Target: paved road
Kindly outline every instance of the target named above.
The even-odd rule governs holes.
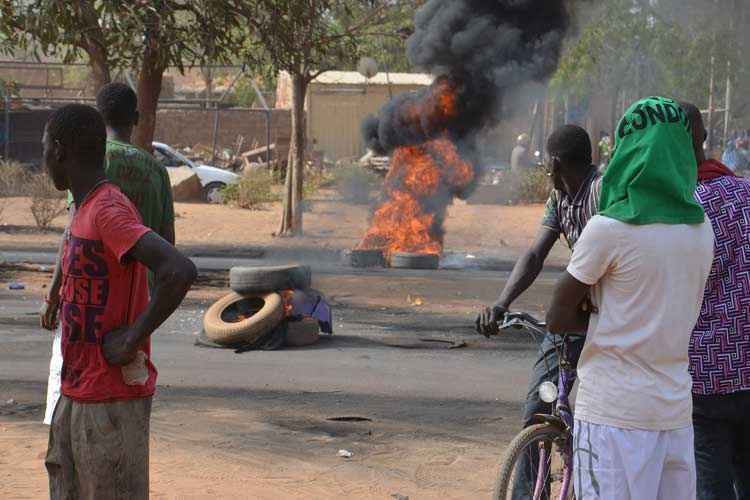
[[[232,443],[232,453],[297,453],[304,435],[304,453],[321,454],[315,437],[324,432],[327,446],[351,446],[351,428],[329,427],[326,418],[358,414],[375,420],[368,433],[383,433],[377,444],[361,437],[357,453],[372,454],[378,446],[392,451],[411,443],[423,453],[453,453],[482,463],[481,474],[467,483],[455,483],[458,488],[485,492],[500,448],[518,428],[520,410],[536,346],[520,334],[499,340],[487,340],[471,333],[474,305],[491,300],[508,273],[444,271],[359,271],[316,263],[316,284],[334,303],[336,334],[311,347],[270,352],[250,352],[242,354],[193,346],[208,300],[196,296],[189,298],[178,312],[153,336],[153,353],[159,372],[159,396],[154,410],[158,430],[181,442],[169,425],[177,419],[189,428],[212,429],[191,441],[212,449],[218,443]],[[50,336],[36,328],[37,294],[3,290],[0,299],[0,403],[11,398],[28,407],[24,419],[40,419],[50,351]],[[517,307],[540,313],[557,273],[545,273]],[[425,464],[415,461],[389,462],[383,475],[386,484],[419,471]],[[447,349],[428,344],[421,348],[398,348],[391,345],[421,338],[446,339],[467,342],[464,348]],[[218,258],[198,262],[202,269],[223,269],[232,264]],[[216,425],[216,411],[229,412],[236,417]],[[419,296],[426,304],[415,308],[407,299]],[[252,422],[262,422],[246,432],[237,431]],[[467,469],[454,471],[458,478],[475,466],[466,465]]]
[[[392,271],[362,273],[330,274],[321,279],[329,289],[323,291],[334,297],[336,317],[336,335],[311,348],[269,352],[253,352],[237,355],[228,351],[196,348],[193,344],[207,302],[190,300],[154,335],[155,355],[160,368],[160,383],[172,386],[243,388],[285,390],[343,390],[354,393],[429,397],[515,401],[521,396],[529,361],[533,355],[533,347],[530,343],[486,341],[470,332],[471,315],[461,308],[433,314],[421,312],[417,309],[389,307],[369,307],[367,296],[353,296],[348,285],[336,286],[344,278],[384,282],[403,281],[426,301],[434,302],[446,295],[464,290],[467,296],[477,289],[485,296],[500,283],[505,273]],[[0,338],[0,380],[44,381],[49,351],[49,338],[35,327],[35,312],[40,304],[33,294],[2,291],[0,295],[0,325],[4,333]],[[468,340],[471,346],[463,349],[398,349],[385,345],[395,337],[435,337]],[[545,275],[530,295],[529,303],[549,289],[555,274]],[[217,262],[208,262],[206,269],[212,269]]]

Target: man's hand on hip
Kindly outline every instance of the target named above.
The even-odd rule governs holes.
[[[136,331],[128,327],[124,327],[110,332],[103,337],[102,348],[104,356],[107,362],[112,365],[127,365],[135,359],[140,343],[139,335]]]

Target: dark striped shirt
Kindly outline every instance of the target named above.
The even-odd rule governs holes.
[[[544,216],[542,222],[542,226],[550,229],[564,236],[571,251],[590,218],[597,214],[601,189],[601,176],[593,165],[591,173],[584,182],[576,196],[572,199],[562,190],[553,190],[546,204]]]

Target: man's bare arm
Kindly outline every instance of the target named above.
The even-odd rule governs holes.
[[[178,308],[197,276],[197,270],[194,264],[179,252],[168,242],[154,232],[149,232],[142,237],[126,256],[143,264],[155,274],[155,284],[151,299],[145,311],[128,327],[111,332],[105,336],[103,348],[108,363],[119,365],[126,364],[133,360],[140,345]]]
[[[556,232],[546,227],[542,227],[539,232],[535,241],[531,247],[526,251],[516,263],[506,285],[503,289],[496,304],[506,309],[523,293],[533,284],[542,270],[546,259],[550,251],[556,242],[559,236]]]
[[[589,292],[591,287],[577,280],[566,271],[558,282],[553,294],[552,300],[546,318],[548,331],[555,334],[570,333],[586,333],[588,327],[590,312],[584,305],[588,303]]]
[[[42,328],[49,330],[55,330],[58,322],[58,314],[60,298],[60,290],[62,283],[62,261],[65,244],[65,240],[69,232],[75,209],[74,204],[69,207],[68,222],[64,233],[60,241],[58,248],[58,252],[51,282],[47,293],[44,299],[44,303],[40,311],[40,319]]]
[[[535,241],[532,245],[516,262],[509,278],[498,299],[492,306],[484,308],[477,317],[476,324],[478,332],[487,335],[496,332],[498,323],[514,301],[532,285],[542,270],[545,261],[551,249],[559,237],[558,233],[546,227],[542,227],[539,232]]]

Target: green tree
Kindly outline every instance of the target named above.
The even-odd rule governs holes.
[[[231,17],[218,1],[206,0],[136,0],[125,2],[117,0],[0,0],[0,34],[16,46],[40,55],[58,57],[64,62],[74,62],[85,56],[90,67],[95,90],[109,82],[114,69],[135,69],[138,75],[137,89],[141,119],[134,133],[134,143],[149,149],[155,128],[156,111],[164,72],[168,66],[176,66],[182,71],[186,65],[225,60],[230,49],[225,43],[229,38],[223,26]]]
[[[406,52],[406,41],[414,30],[414,16],[417,9],[425,1],[419,1],[394,5],[385,20],[380,24],[371,28],[359,41],[359,51],[361,55],[373,58],[377,62],[381,72],[409,72],[413,70],[413,66],[408,59]],[[351,25],[367,13],[368,5],[351,1],[350,11],[338,14],[337,18],[343,26]],[[356,70],[356,63],[349,63],[342,68],[348,70]]]
[[[587,22],[579,37],[571,41],[566,48],[557,71],[551,82],[551,87],[560,93],[572,95],[585,100],[596,93],[610,97],[613,122],[616,118],[617,103],[631,101],[648,94],[661,94],[691,101],[703,107],[708,103],[708,84],[712,56],[716,81],[726,80],[728,65],[736,61],[736,53],[732,44],[727,44],[725,37],[718,35],[722,24],[691,25],[688,21],[693,18],[673,17],[672,12],[683,10],[670,8],[667,4],[676,0],[606,0]],[[693,8],[705,8],[695,4]]]
[[[302,206],[306,141],[306,129],[304,125],[304,103],[310,83],[323,72],[353,64],[362,54],[363,41],[389,18],[401,4],[390,0],[370,0],[358,2],[350,0],[228,0],[225,4],[228,10],[236,14],[239,25],[248,29],[244,54],[248,64],[253,67],[269,66],[278,72],[283,71],[290,75],[292,90],[292,140],[285,184],[283,212],[278,235],[283,236],[302,234]]]

